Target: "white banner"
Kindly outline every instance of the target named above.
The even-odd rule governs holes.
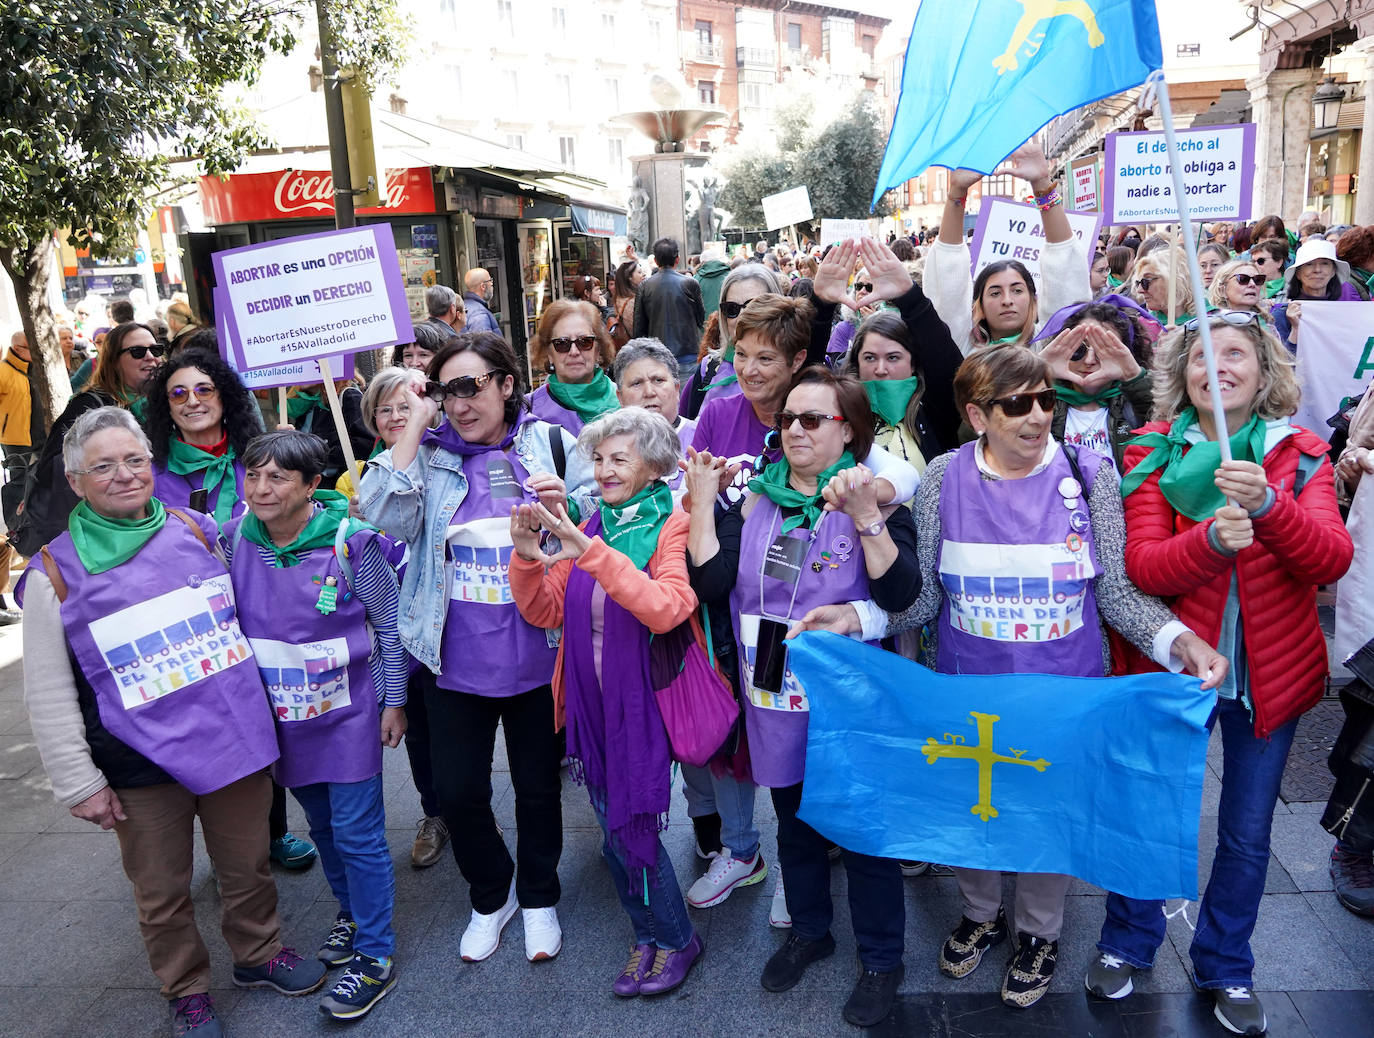
[[[1362,301],[1331,302],[1303,301],[1297,339],[1297,374],[1302,387],[1302,400],[1293,421],[1328,440],[1332,432],[1326,420],[1334,415],[1344,397],[1360,395],[1370,383],[1374,370],[1374,306]]]
[[[810,221],[813,215],[808,189],[804,185],[763,197],[760,201],[764,212],[766,228],[772,230],[787,226]]]
[[[817,243],[823,247],[849,239],[857,239],[868,236],[874,236],[870,222],[864,219],[845,219],[821,218],[820,241]]]
[[[1001,260],[1018,260],[1026,266],[1035,282],[1037,293],[1043,293],[1040,270],[1040,253],[1046,243],[1040,214],[1036,207],[997,197],[983,197],[971,247],[973,277],[989,264]],[[1090,268],[1102,217],[1100,213],[1082,213],[1066,211],[1071,229]]]

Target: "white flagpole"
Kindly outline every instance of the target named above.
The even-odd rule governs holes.
[[[1181,160],[1178,152],[1167,85],[1162,70],[1154,70],[1146,82],[1155,86],[1160,106],[1175,195],[1194,298],[1195,315],[1199,320],[1199,334],[1208,376],[1212,412],[1223,462],[1231,460],[1230,437],[1220,390],[1209,322],[1206,318],[1206,298],[1189,216]]]

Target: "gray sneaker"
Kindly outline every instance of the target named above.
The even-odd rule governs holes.
[[[1230,1032],[1242,1035],[1263,1035],[1267,1029],[1267,1022],[1263,1008],[1253,989],[1248,986],[1233,985],[1210,990],[1214,1000],[1214,1014],[1219,1022]]]
[[[1120,957],[1108,952],[1101,952],[1089,967],[1084,984],[1089,994],[1097,998],[1115,1000],[1122,999],[1133,993],[1133,975],[1136,969]]]
[[[171,1033],[174,1038],[223,1038],[224,1030],[214,1011],[212,999],[206,992],[186,996],[172,1000],[169,1004],[171,1015]]]

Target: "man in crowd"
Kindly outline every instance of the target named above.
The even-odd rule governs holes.
[[[502,334],[500,326],[489,305],[494,295],[494,279],[486,269],[474,268],[468,271],[464,279],[465,289],[463,300],[466,310],[466,322],[463,329],[468,332],[489,331],[498,334]]]
[[[435,328],[445,338],[455,337],[464,329],[466,318],[466,306],[453,289],[442,285],[433,285],[426,290],[425,296],[428,318],[425,323]]]
[[[662,238],[654,243],[652,251],[657,270],[639,286],[634,315],[633,337],[656,337],[675,354],[684,379],[696,365],[697,351],[705,320],[705,313],[700,286],[693,279],[676,270],[680,255],[679,242],[670,238]]]

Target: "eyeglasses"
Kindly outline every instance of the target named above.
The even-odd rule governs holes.
[[[565,354],[569,352],[575,347],[578,352],[591,352],[597,343],[596,335],[581,335],[574,337],[562,337],[550,339],[550,345],[558,354]]]
[[[447,397],[455,397],[461,399],[470,399],[487,386],[498,372],[488,372],[478,376],[461,376],[442,384],[434,381],[427,382],[425,392],[428,397],[438,403],[442,403]]]
[[[391,419],[393,416],[408,417],[411,411],[410,404],[401,404],[399,405],[384,405],[377,407],[374,411],[374,417],[383,421]]]
[[[1034,404],[1039,404],[1042,411],[1049,413],[1053,411],[1057,398],[1056,390],[1051,388],[1032,393],[1018,393],[990,400],[988,405],[999,405],[1007,417],[1021,417],[1029,414]]]
[[[1194,318],[1183,325],[1185,333],[1196,333],[1201,326],[1202,321],[1206,320],[1210,326],[1216,322],[1220,322],[1232,327],[1244,327],[1250,324],[1258,322],[1260,318],[1258,312],[1241,310],[1219,310],[1198,318]]]
[[[1261,275],[1254,275],[1237,273],[1231,276],[1231,280],[1242,286],[1254,286],[1258,287],[1263,285],[1266,279]]]
[[[133,455],[116,462],[104,462],[96,464],[85,470],[76,469],[68,470],[71,474],[92,476],[98,483],[105,484],[113,482],[121,465],[132,475],[136,476],[148,470],[151,464],[151,455]]]
[[[856,291],[865,292],[871,292],[873,288],[873,284],[870,282],[856,282],[854,287]]]
[[[210,400],[218,397],[218,390],[213,384],[203,383],[191,387],[179,386],[168,389],[168,401],[174,405],[184,405],[193,397],[198,400]]]
[[[733,320],[737,318],[745,307],[756,299],[763,296],[756,296],[742,302],[727,301],[720,303],[720,312],[728,319]]]
[[[1135,283],[1137,290],[1141,292],[1146,292],[1154,282],[1160,280],[1162,276],[1156,275],[1148,275],[1137,280]]]
[[[145,346],[122,347],[120,353],[129,355],[136,359],[144,359],[150,351],[155,358],[161,358],[166,354],[168,347],[161,345]]]
[[[776,426],[780,429],[788,429],[794,422],[800,423],[803,429],[808,432],[817,431],[822,421],[846,422],[845,416],[818,413],[814,412],[796,413],[788,411],[778,411],[775,417]]]

